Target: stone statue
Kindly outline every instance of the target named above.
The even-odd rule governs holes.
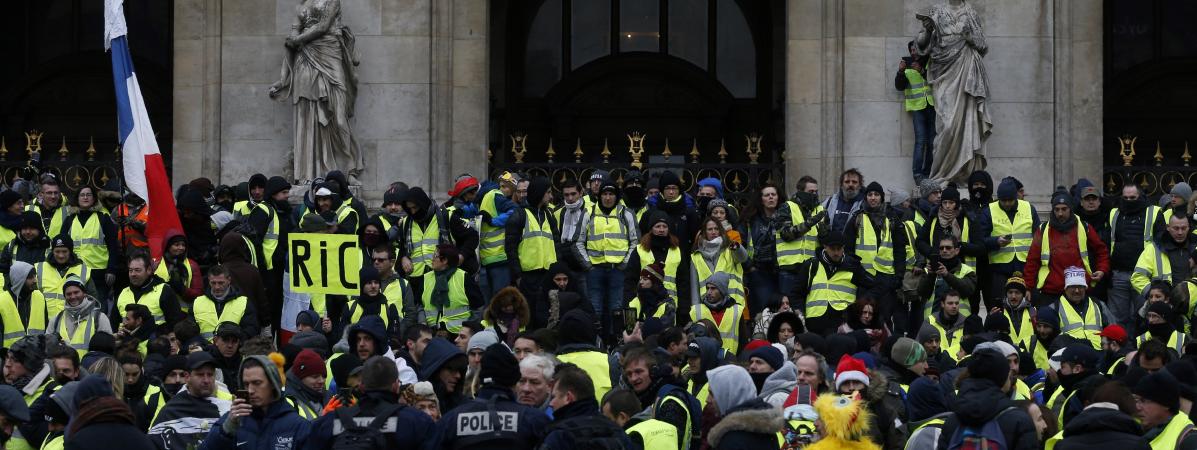
[[[937,112],[936,129],[937,133],[934,143],[934,159],[929,177],[942,182],[952,180],[963,182],[972,171],[985,169],[985,142],[991,133],[992,123],[988,109],[989,82],[982,58],[987,52],[986,41],[975,10],[963,0],[949,0],[943,4],[933,6],[925,12],[916,14],[923,26],[915,40],[918,54],[929,56],[928,81],[931,85]]]
[[[356,60],[354,49],[355,37],[351,30],[341,23],[341,5],[339,0],[303,0],[297,8],[298,22],[292,26],[292,32],[285,40],[287,51],[281,71],[281,79],[270,87],[269,94],[272,99],[289,98],[294,109],[294,178],[302,184],[333,170],[341,170],[350,176],[350,184],[355,183],[364,166],[364,161],[351,129],[350,119],[353,115],[357,91]]]

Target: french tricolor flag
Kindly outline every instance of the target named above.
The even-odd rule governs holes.
[[[163,239],[169,230],[182,231],[171,189],[171,185],[166,173],[162,156],[156,142],[131,58],[127,38],[127,30],[123,9],[123,0],[105,0],[105,48],[111,50],[113,72],[116,95],[119,143],[123,152],[124,180],[129,189],[146,201],[149,219],[145,231],[153,258],[160,257],[163,250]]]

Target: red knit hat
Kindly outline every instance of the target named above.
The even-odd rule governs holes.
[[[323,358],[311,349],[304,349],[295,356],[290,371],[297,377],[301,379],[310,376],[325,374],[325,366]]]
[[[1116,324],[1105,326],[1105,328],[1097,334],[1100,336],[1105,337],[1120,344],[1125,344],[1128,336],[1124,328]]]
[[[478,180],[470,175],[459,179],[448,193],[452,197],[456,197],[464,192],[468,189],[474,187],[476,188],[479,184]]]
[[[836,389],[838,390],[841,384],[847,381],[855,380],[860,382],[867,386],[869,385],[869,377],[865,363],[861,360],[846,354],[841,357],[837,365],[836,371],[835,382]]]
[[[761,339],[755,339],[748,342],[743,348],[742,353],[746,355],[756,349],[762,347],[770,345],[769,341]]]

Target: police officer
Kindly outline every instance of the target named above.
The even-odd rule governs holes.
[[[439,422],[436,435],[429,449],[524,449],[535,448],[544,439],[549,422],[548,417],[538,409],[517,403],[513,390],[520,378],[519,364],[514,355],[503,344],[494,344],[487,348],[482,355],[480,373],[482,386],[474,400],[463,404],[448,412]]]
[[[357,394],[357,405],[339,408],[315,421],[306,448],[324,449],[336,447],[336,443],[345,436],[349,428],[346,424],[354,422],[376,423],[377,419],[385,417],[381,422],[381,430],[386,440],[386,448],[424,448],[423,444],[432,437],[434,423],[428,415],[416,408],[399,404],[400,381],[397,367],[393,360],[378,354],[366,360],[361,370],[359,389],[361,393]]]

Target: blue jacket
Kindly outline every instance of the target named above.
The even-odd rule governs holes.
[[[200,450],[291,450],[303,447],[311,431],[312,423],[301,418],[292,406],[281,400],[270,405],[264,414],[255,413],[242,418],[235,438],[224,435],[223,424],[228,418],[228,414],[223,415],[213,426],[204,442],[200,446]]]
[[[512,390],[488,385],[480,389],[476,399],[463,404],[444,415],[438,424],[434,439],[427,449],[432,450],[457,448],[494,450],[535,448],[545,436],[549,422],[548,416],[538,409],[517,403]],[[489,416],[489,401],[495,401],[495,412],[504,416],[513,413],[516,417],[496,432],[490,425]]]
[[[427,414],[413,407],[403,406],[391,416],[397,419],[394,424],[394,432],[385,434],[389,448],[406,449],[420,449],[433,436],[435,423]],[[331,448],[336,438],[334,434],[334,423],[339,420],[336,414],[330,412],[313,422],[311,435],[306,444],[306,448],[312,450],[322,450]],[[368,391],[359,398],[359,413],[354,417],[375,417],[375,412],[385,406],[397,403],[399,399],[396,394],[384,391]],[[383,428],[390,428],[392,424],[388,423]]]

